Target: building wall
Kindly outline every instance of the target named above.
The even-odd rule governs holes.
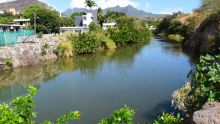
[[[94,17],[93,17],[92,13],[87,13],[87,15],[83,15],[82,18],[83,16],[83,27],[88,27],[89,26],[91,22],[93,22]]]

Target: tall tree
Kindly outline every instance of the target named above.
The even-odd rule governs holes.
[[[89,7],[91,11],[92,7],[93,7],[97,5],[93,0],[85,0],[85,2],[86,6],[84,7]]]
[[[104,20],[103,12],[101,7],[98,8],[97,16],[99,24],[102,26],[102,23],[103,25],[105,18]]]
[[[37,28],[37,32],[50,33],[58,33],[61,25],[61,19],[58,12],[50,9],[48,9],[38,5],[34,5],[32,6],[28,6],[30,7],[26,8],[23,14],[24,17],[26,18],[30,18],[31,20],[31,24],[33,27],[35,19],[36,19]],[[34,14],[36,14],[36,18],[34,18]]]

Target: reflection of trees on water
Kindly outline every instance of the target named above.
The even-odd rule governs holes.
[[[114,62],[116,66],[120,69],[121,68],[125,68],[132,65],[134,61],[135,56],[141,49],[144,45],[142,44],[137,44],[133,45],[130,45],[125,47],[121,47],[116,50],[109,50],[93,54],[83,55],[77,55],[72,58],[62,58],[57,60],[49,61],[46,62],[40,65],[37,65],[30,67],[17,68],[12,70],[8,70],[0,72],[0,88],[5,88],[10,87],[16,85],[21,85],[25,88],[29,85],[40,86],[40,83],[43,83],[48,81],[54,78],[63,72],[73,72],[74,70],[78,70],[83,74],[94,75],[97,71],[101,69],[104,64],[110,62]],[[126,67],[121,67],[122,65]],[[0,89],[0,93],[1,91],[3,89]]]
[[[184,50],[182,46],[180,45],[182,44],[168,43],[164,43],[162,46],[162,50],[167,54],[172,54],[172,56],[178,56],[185,55],[189,57],[190,58],[189,60],[191,64],[193,64],[197,63],[198,60],[197,60],[199,56],[195,52]]]
[[[73,70],[74,66],[74,65],[71,58],[71,60],[67,59],[64,59],[64,61],[48,61],[40,65],[38,65],[30,67],[17,68],[12,70],[5,70],[7,71],[0,72],[0,87],[3,87],[1,88],[12,86],[16,84],[21,84],[26,86],[29,85],[37,85],[38,83],[47,82],[47,81],[52,79],[58,75],[59,75],[60,72]]]

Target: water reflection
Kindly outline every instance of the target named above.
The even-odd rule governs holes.
[[[127,65],[132,65],[135,56],[141,49],[145,45],[141,44],[137,44],[135,45],[130,45],[126,47],[122,47],[117,49],[118,50],[110,50],[97,53],[93,54],[81,55],[76,55],[72,58],[61,58],[57,60],[51,60],[44,63],[40,65],[31,66],[31,67],[16,68],[12,70],[8,70],[0,72],[0,91],[4,88],[11,87],[15,85],[21,84],[26,87],[29,85],[33,85],[36,86],[41,84],[39,83],[45,83],[59,75],[60,73],[67,72],[72,72],[76,70],[78,70],[83,74],[93,75],[96,71],[101,69],[103,65],[103,63],[114,61],[116,61],[120,67],[120,63],[124,63],[123,64],[127,63]]]
[[[79,123],[83,124],[90,123],[96,123],[101,118],[107,116],[116,109],[126,104],[136,109],[137,109],[136,122],[140,123],[149,122],[154,118],[163,110],[168,111],[172,110],[170,100],[170,96],[174,90],[182,86],[186,79],[187,74],[193,65],[193,57],[189,57],[188,54],[184,53],[181,47],[174,44],[154,40],[151,44],[137,44],[124,47],[120,47],[112,51],[105,51],[89,55],[77,55],[71,58],[61,59],[46,62],[44,64],[31,67],[21,68],[0,72],[0,102],[7,102],[14,97],[26,94],[26,89],[29,84],[34,85],[39,89],[36,98],[37,107],[36,110],[39,114],[37,122],[47,119],[53,120],[58,116],[70,110],[78,110],[82,112],[83,116]]]

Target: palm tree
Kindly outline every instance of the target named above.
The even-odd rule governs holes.
[[[86,8],[88,6],[90,9],[91,12],[91,8],[97,5],[93,0],[85,0],[86,7],[85,5]]]

